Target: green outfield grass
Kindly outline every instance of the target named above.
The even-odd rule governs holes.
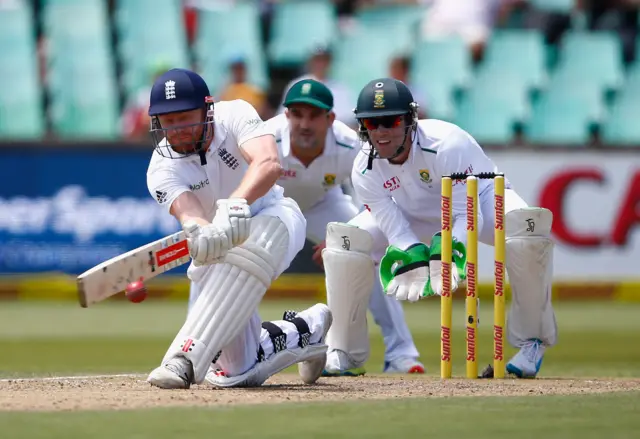
[[[100,373],[148,372],[158,364],[183,321],[185,314],[185,305],[177,302],[132,304],[128,303],[110,303],[84,309],[72,303],[9,303],[0,306],[0,350],[6,354],[0,355],[0,377],[12,377]],[[543,377],[589,376],[640,377],[640,306],[633,304],[564,302],[556,304],[560,343],[546,354],[541,373]],[[405,306],[406,317],[428,373],[437,375],[439,371],[439,303],[434,300]],[[493,313],[491,304],[481,304],[480,316],[479,362],[483,366],[491,361],[492,348],[491,329]],[[463,303],[456,303],[454,307],[454,368],[454,374],[462,375],[464,371],[464,326]],[[378,327],[370,321],[372,348],[371,358],[367,365],[368,371],[376,373],[382,370],[384,348]],[[305,309],[309,302],[267,302],[260,308],[263,319],[279,319],[284,309]],[[516,352],[509,348],[508,355]]]
[[[210,436],[228,438],[280,438],[294,435],[306,438],[489,438],[640,438],[640,392],[564,396],[419,398],[325,403],[289,403],[197,408],[167,408],[119,411],[28,413],[24,412],[0,412],[0,437],[13,439],[64,438],[110,439],[117,437],[140,439]],[[146,373],[157,365],[184,318],[185,306],[179,303],[110,303],[83,310],[73,303],[4,303],[0,309],[0,378],[109,373]],[[560,338],[559,345],[548,351],[540,377],[640,377],[640,306],[605,302],[583,303],[556,304]],[[429,375],[439,374],[439,307],[436,301],[405,305],[406,315]],[[463,376],[464,322],[462,303],[456,303],[454,311],[454,363],[454,374]],[[490,361],[492,308],[488,304],[481,307],[480,362],[482,367]],[[378,327],[371,323],[372,354],[367,367],[372,374],[381,372],[384,352]],[[264,319],[278,319],[285,308],[302,309],[310,304],[299,302],[266,302],[261,309]]]
[[[603,395],[496,398],[417,399],[352,403],[267,405],[258,409],[254,407],[240,407],[215,409],[164,409],[118,412],[85,412],[29,414],[25,413],[0,414],[3,436],[12,439],[62,439],[77,438],[110,439],[120,437],[130,439],[151,439],[185,437],[196,437],[281,439],[286,437],[348,439],[359,438],[423,438],[524,439],[528,438],[567,439],[638,438],[640,434],[640,398],[638,394],[623,393]]]

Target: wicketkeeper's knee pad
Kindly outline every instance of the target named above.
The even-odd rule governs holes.
[[[333,315],[333,323],[327,337],[327,343],[330,350],[337,349],[344,351],[357,363],[364,363],[369,355],[369,341],[366,316],[371,292],[373,287],[373,282],[378,280],[375,274],[374,263],[370,255],[374,241],[368,232],[357,227],[337,222],[332,222],[327,225],[326,246],[322,253],[326,277],[327,303]]]
[[[551,237],[553,215],[550,210],[536,207],[511,210],[505,216],[506,228],[505,232],[506,246],[506,267],[513,298],[508,335],[510,343],[517,346],[524,340],[532,338],[542,339],[548,345],[554,344],[556,336],[556,324],[551,304],[551,293],[553,270],[553,257],[554,243]]]

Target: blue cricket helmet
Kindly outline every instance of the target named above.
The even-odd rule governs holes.
[[[170,158],[181,158],[190,156],[198,153],[204,162],[204,153],[213,132],[213,99],[210,95],[209,89],[203,78],[195,72],[186,69],[174,68],[159,76],[155,81],[152,87],[150,97],[150,104],[148,113],[151,118],[151,127],[150,132],[153,138],[156,149],[162,156]],[[190,142],[177,145],[169,145],[162,140],[167,138],[167,129],[161,126],[158,116],[170,113],[177,113],[203,109],[203,117],[202,122],[182,127],[180,129],[191,128],[194,133],[194,138]],[[198,139],[195,135],[201,125],[205,126],[201,135]],[[177,153],[176,148],[183,150]]]

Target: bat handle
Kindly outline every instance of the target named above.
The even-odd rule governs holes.
[[[186,234],[190,235],[192,234],[198,229],[199,225],[194,221],[188,221],[183,224],[183,230]]]

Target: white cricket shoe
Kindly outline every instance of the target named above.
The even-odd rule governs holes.
[[[188,389],[190,386],[193,379],[193,369],[191,363],[186,359],[182,357],[176,357],[168,361],[163,365],[153,370],[147,378],[147,382],[160,388],[167,389]]]
[[[383,373],[410,374],[424,374],[425,370],[424,365],[415,358],[407,357],[401,357],[391,361],[385,361],[384,366]]]
[[[318,308],[314,311],[324,315],[323,328],[323,335],[317,344],[309,345],[304,349],[312,348],[312,351],[318,353],[307,360],[298,363],[298,372],[300,376],[305,384],[314,384],[322,374],[325,365],[327,360],[327,347],[325,343],[325,339],[333,321],[332,313],[327,305],[318,303],[308,310]],[[297,315],[304,318],[305,311]]]
[[[227,376],[222,370],[210,368],[204,380],[215,387],[259,387],[270,377],[283,370],[297,363],[299,373],[303,381],[308,384],[314,383],[321,375],[326,359],[327,345],[323,342],[332,323],[332,313],[325,304],[317,304],[312,307],[297,314],[289,312],[285,313],[291,318],[298,316],[304,318],[307,313],[312,311],[323,316],[322,338],[316,343],[308,344],[303,348],[285,349],[273,354],[265,360],[257,363],[245,373],[235,376]]]
[[[515,375],[520,378],[535,378],[540,369],[546,347],[544,345],[539,339],[530,339],[521,348],[519,352],[509,361],[506,367],[507,372]]]
[[[350,358],[348,354],[341,350],[336,349],[328,353],[325,367],[321,374],[326,377],[347,376],[360,376],[365,375],[366,371],[363,366],[357,364]]]

